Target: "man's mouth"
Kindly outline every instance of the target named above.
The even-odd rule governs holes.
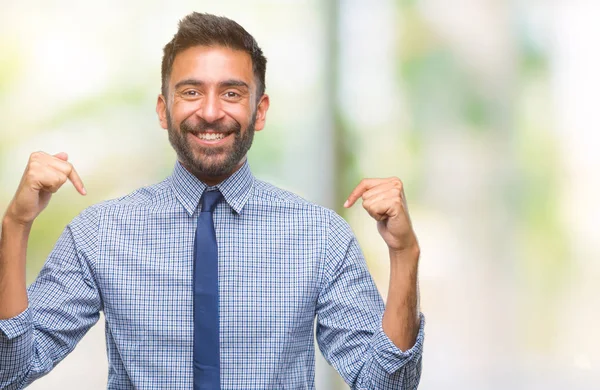
[[[194,138],[199,145],[212,146],[217,146],[225,143],[229,141],[226,141],[235,133],[228,133],[209,131],[211,132],[198,132],[190,133]]]
[[[202,140],[207,141],[215,141],[220,140],[226,137],[228,134],[223,133],[209,132],[198,132],[200,133],[195,133],[195,136]]]

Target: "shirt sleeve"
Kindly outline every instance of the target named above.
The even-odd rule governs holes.
[[[420,314],[420,327],[415,345],[405,352],[396,347],[382,329],[382,322],[384,303],[369,272],[362,252],[348,224],[338,214],[333,214],[327,240],[327,250],[323,271],[323,282],[317,304],[317,323],[316,334],[319,347],[325,358],[340,374],[352,389],[391,389],[416,390],[420,381],[424,335],[424,316]]]
[[[0,389],[22,389],[54,368],[65,356],[73,350],[78,342],[98,319],[103,304],[89,263],[95,259],[98,237],[97,221],[96,214],[89,208],[73,220],[65,229],[49,256],[36,280],[28,289],[29,306],[25,311],[13,318],[0,321]]]

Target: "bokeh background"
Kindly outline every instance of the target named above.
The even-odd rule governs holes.
[[[67,184],[35,223],[28,254],[28,280],[32,282],[65,225],[85,207],[159,181],[171,173],[175,159],[164,131],[159,127],[154,110],[159,87],[162,46],[175,34],[177,21],[192,10],[222,14],[239,22],[254,35],[268,57],[267,88],[272,102],[265,131],[258,133],[249,159],[255,175],[340,212],[352,225],[384,297],[387,289],[388,264],[386,249],[373,222],[359,205],[346,212],[340,205],[362,177],[399,176],[405,184],[413,221],[422,249],[420,268],[421,304],[427,320],[422,389],[600,389],[600,283],[600,238],[597,227],[600,216],[600,107],[600,21],[600,3],[596,0],[377,0],[144,1],[0,0],[0,211],[5,209],[15,190],[30,153],[39,150],[55,153],[65,150],[83,178],[89,195],[82,198]],[[102,319],[56,369],[30,387],[36,389],[101,389],[106,387],[107,366]],[[321,358],[317,370],[318,389],[347,389]]]

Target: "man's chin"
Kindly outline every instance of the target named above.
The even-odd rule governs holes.
[[[234,171],[238,164],[233,165],[229,163],[226,163],[225,158],[220,158],[216,156],[211,156],[209,157],[203,157],[201,162],[195,160],[193,168],[195,171],[195,173],[210,177],[220,177],[224,176],[229,175]]]

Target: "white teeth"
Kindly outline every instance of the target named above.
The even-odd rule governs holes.
[[[219,140],[224,138],[225,136],[224,134],[220,133],[199,133],[198,132],[197,137],[203,140]]]

